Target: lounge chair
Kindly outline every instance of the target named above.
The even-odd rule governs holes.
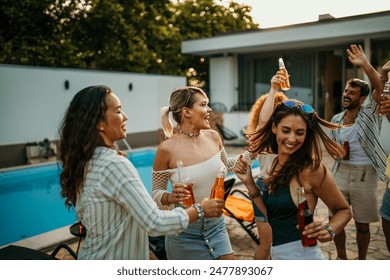
[[[58,244],[51,254],[47,254],[38,250],[33,249],[25,247],[13,245],[10,245],[1,249],[0,250],[0,260],[60,260],[56,256],[61,249],[65,249],[74,259],[77,259],[77,255],[68,245],[64,244]]]
[[[238,189],[232,190],[236,180],[234,177],[225,181],[225,215],[231,217],[236,220],[257,245],[259,245],[261,240],[256,236],[257,230],[256,222],[254,216],[254,212],[251,200],[247,193]]]
[[[218,130],[221,134],[224,140],[233,140],[238,138],[238,135],[233,131],[222,125],[217,123],[216,126]]]
[[[71,247],[64,243],[61,243],[55,247],[53,251],[50,254],[26,247],[14,245],[10,245],[1,249],[0,250],[0,260],[58,260],[57,255],[60,251],[62,249],[66,250],[75,260],[78,258],[78,252],[82,238],[84,238],[86,234],[86,230],[80,222],[75,222],[70,228],[70,233],[75,236],[80,237],[76,253]]]
[[[157,259],[162,260],[166,259],[165,244],[165,236],[163,236],[153,237],[149,236],[149,248]],[[86,237],[87,229],[80,223],[82,222],[77,222],[71,226],[70,229],[71,234],[75,236],[79,237],[79,240],[77,249],[76,254],[78,254],[80,246],[82,239]]]
[[[87,231],[87,229],[83,226],[81,222],[77,221],[79,222],[74,223],[70,228],[70,233],[74,236],[79,237],[78,245],[77,248],[76,253],[78,256],[78,254],[80,247],[82,239],[85,238]]]

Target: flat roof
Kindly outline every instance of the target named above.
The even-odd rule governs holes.
[[[204,56],[215,56],[233,53],[239,54],[280,50],[320,47],[330,46],[339,44],[354,43],[362,40],[366,38],[390,38],[390,10],[382,12],[339,18],[325,17],[325,19],[313,22],[269,28],[228,33],[218,35],[214,37],[182,41],[182,53]]]

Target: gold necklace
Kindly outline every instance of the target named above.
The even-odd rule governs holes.
[[[196,137],[200,135],[200,131],[199,133],[194,133],[186,132],[182,131],[179,127],[178,129],[178,132],[186,135],[190,137]]]

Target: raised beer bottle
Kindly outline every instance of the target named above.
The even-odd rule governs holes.
[[[305,192],[303,187],[299,187],[298,190],[298,212],[297,217],[299,229],[301,233],[301,239],[302,243],[304,247],[309,247],[317,245],[317,238],[310,238],[306,235],[302,235],[302,233],[304,230],[305,226],[313,222],[313,216],[308,206],[307,200],[306,199]]]
[[[288,72],[285,66],[284,62],[282,58],[279,58],[278,63],[279,61],[279,71],[280,69],[283,73],[286,79],[286,81],[280,84],[281,89],[285,91],[288,90],[290,90],[291,86],[290,85]]]
[[[191,182],[190,181],[189,177],[188,177],[184,168],[183,162],[180,160],[177,161],[178,175],[178,182],[183,184],[187,187],[184,188],[190,192],[190,197],[184,200],[183,199],[182,205],[185,207],[189,207],[195,204],[195,200],[192,187],[193,187],[193,183]]]
[[[380,101],[381,101],[380,105],[379,110],[380,115],[385,115],[388,113],[384,110],[386,109],[382,106],[387,105],[382,103],[382,102],[386,102],[386,101],[390,100],[390,70],[387,75],[388,75],[387,79],[384,84],[383,92],[380,97]]]
[[[210,198],[213,199],[224,199],[225,191],[224,184],[224,180],[226,171],[225,167],[220,166],[219,169],[214,185],[212,188],[210,195]]]

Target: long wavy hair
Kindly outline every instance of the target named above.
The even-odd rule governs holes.
[[[245,131],[246,133],[249,132],[253,132],[256,130],[259,123],[259,118],[260,112],[266,99],[268,95],[268,93],[266,93],[256,100],[250,111],[250,119],[248,123],[248,125]],[[286,95],[282,92],[275,92],[274,97],[274,108],[282,102],[288,99]]]
[[[297,106],[291,107],[286,106],[281,102],[275,109],[271,117],[266,124],[252,133],[248,133],[249,138],[247,150],[252,153],[269,153],[278,154],[278,146],[276,136],[272,131],[272,124],[276,126],[285,118],[290,115],[301,116],[307,126],[307,131],[305,140],[301,148],[291,155],[278,172],[271,174],[265,181],[269,186],[271,190],[277,185],[281,186],[288,185],[294,176],[299,180],[299,173],[307,167],[315,169],[321,167],[322,155],[321,141],[328,152],[334,159],[341,158],[345,155],[345,149],[340,145],[331,139],[323,129],[322,126],[332,130],[342,127],[329,122],[319,117],[317,112],[309,113],[305,112]],[[299,104],[303,103],[295,100]]]
[[[178,88],[172,92],[169,101],[169,106],[165,106],[160,108],[160,114],[162,126],[164,133],[167,138],[171,137],[173,134],[173,125],[169,115],[170,111],[174,120],[179,126],[182,121],[183,116],[182,115],[182,108],[186,107],[191,109],[196,100],[196,94],[201,94],[206,96],[206,93],[200,88],[192,86],[182,87]]]
[[[62,161],[62,171],[60,177],[61,191],[61,195],[65,200],[65,204],[68,209],[76,205],[78,196],[82,187],[85,174],[85,169],[88,162],[91,158],[97,146],[104,146],[103,140],[99,134],[98,125],[104,119],[104,115],[107,109],[106,96],[111,93],[111,88],[104,86],[90,86],[78,92],[71,101],[59,128],[59,132],[60,140],[58,144],[60,160]]]

